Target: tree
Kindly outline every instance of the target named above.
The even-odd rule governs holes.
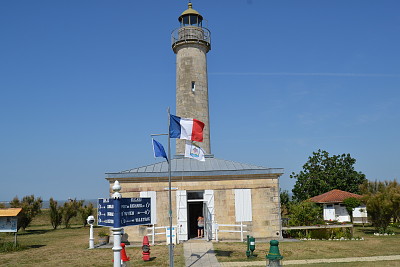
[[[74,217],[77,216],[79,210],[82,206],[83,202],[83,200],[77,201],[75,198],[74,200],[70,199],[70,200],[64,203],[63,210],[63,221],[66,229],[70,227],[69,221]]]
[[[287,190],[283,190],[285,191],[281,191],[280,194],[281,212],[281,216],[286,215],[288,212],[288,208],[290,201],[290,199],[289,194]]]
[[[293,172],[289,177],[297,180],[293,189],[293,200],[302,201],[329,191],[335,189],[337,189],[353,193],[359,193],[359,186],[366,180],[365,175],[354,170],[354,164],[356,163],[356,159],[352,158],[350,154],[346,154],[329,156],[328,152],[320,150],[313,152],[313,155],[309,157],[307,162],[303,166],[303,170],[297,174]]]
[[[360,206],[361,202],[359,199],[353,197],[349,197],[351,198],[344,199],[343,204],[344,204],[347,211],[350,217],[350,221],[353,222],[353,212],[355,208]]]
[[[37,214],[41,213],[42,199],[39,197],[35,199],[34,195],[29,195],[31,196],[24,196],[21,202],[16,195],[13,200],[10,203],[11,208],[22,208],[22,209],[18,216],[18,220],[17,225],[18,229],[22,228],[24,230],[27,228],[33,219]]]
[[[392,220],[392,218],[395,222],[399,220],[400,210],[400,186],[395,179],[394,181],[376,182],[378,181],[372,182],[366,181],[360,188],[364,196],[363,200],[366,204],[369,219],[370,219],[374,227],[381,232],[386,232],[387,228]]]
[[[81,221],[83,224],[83,226],[86,226],[87,224],[87,220],[88,216],[93,215],[94,215],[94,208],[92,203],[89,203],[89,204],[82,207],[80,207],[79,212],[81,220]]]
[[[291,203],[290,206],[289,211],[290,209],[289,218],[289,225],[296,226],[309,226],[322,223],[324,222],[322,217],[323,211],[322,213],[322,208],[316,204],[312,202],[307,201],[303,201],[301,202],[295,203]]]
[[[53,198],[50,198],[50,219],[53,229],[57,229],[57,227],[61,225],[62,222],[63,208],[64,207],[58,206],[57,200],[56,202]]]

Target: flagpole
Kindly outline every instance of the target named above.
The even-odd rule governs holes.
[[[168,264],[172,267],[174,266],[173,241],[172,236],[173,233],[172,228],[172,208],[171,179],[171,160],[170,139],[170,108],[168,107],[168,158],[168,180],[169,186],[168,184],[169,200],[169,224],[170,228],[169,235],[170,239],[169,240],[169,254],[170,264]]]

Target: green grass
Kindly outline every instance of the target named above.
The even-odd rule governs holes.
[[[284,260],[294,260],[313,259],[334,258],[361,257],[395,255],[400,255],[399,245],[400,243],[400,229],[392,229],[396,232],[396,236],[384,236],[378,237],[373,235],[374,230],[370,227],[355,227],[355,236],[359,236],[364,237],[365,241],[331,241],[325,240],[290,242],[280,242],[279,247],[281,255],[284,256]],[[261,243],[256,241],[256,249],[254,253],[259,255],[257,257],[248,259],[245,255],[246,247],[246,243],[218,243],[214,244],[214,249],[217,253],[217,258],[220,262],[239,261],[263,261],[269,250],[269,243]]]
[[[44,211],[41,215],[37,217],[26,231],[18,233],[18,243],[20,247],[15,251],[8,242],[13,242],[14,238],[13,234],[0,233],[0,247],[4,246],[3,252],[0,252],[0,266],[112,266],[113,253],[111,248],[100,248],[89,250],[88,245],[89,227],[83,227],[78,218],[72,220],[71,228],[67,229],[63,227],[53,231],[48,218],[48,212]],[[395,236],[373,236],[374,229],[370,227],[355,227],[355,236],[363,236],[365,241],[317,241],[281,242],[279,247],[284,260],[335,258],[396,255],[400,254],[399,248],[400,240],[400,229],[392,227],[396,234]],[[246,244],[237,242],[233,243],[214,243],[214,250],[216,251],[218,260],[222,262],[237,261],[264,261],[269,249],[269,244],[256,241],[256,251],[257,257],[249,259],[245,256]],[[151,246],[151,262],[142,262],[141,247],[127,247],[127,254],[131,259],[130,266],[168,266],[169,260],[168,247],[164,245]],[[327,266],[331,267],[340,266],[366,267],[370,266],[400,266],[400,261],[382,261],[379,265],[375,262],[332,263],[316,264],[306,264],[311,267]],[[181,244],[175,247],[175,267],[184,266],[183,245]],[[97,233],[103,228],[95,227],[95,237],[97,242]],[[306,266],[306,265],[289,265],[293,266]]]
[[[64,226],[54,231],[49,222],[45,212],[32,221],[32,226],[28,227],[26,231],[18,233],[18,243],[26,249],[19,251],[0,252],[0,266],[96,266],[100,267],[105,266],[112,266],[113,252],[111,248],[100,248],[88,250],[89,234],[89,227],[83,227],[77,219],[73,219],[71,228],[65,230]],[[142,259],[141,248],[135,247],[127,247],[127,254],[131,259],[130,266],[169,266],[168,246],[151,246],[151,261],[145,263]],[[175,247],[175,267],[184,266],[183,245],[179,245]],[[0,233],[0,244],[13,241],[13,235],[4,233]],[[97,233],[103,228],[97,227],[94,229],[95,243],[97,242]]]

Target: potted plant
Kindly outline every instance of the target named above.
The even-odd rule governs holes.
[[[109,238],[110,236],[108,231],[104,229],[100,230],[98,234],[99,238],[99,243],[102,244],[108,244],[109,242]]]

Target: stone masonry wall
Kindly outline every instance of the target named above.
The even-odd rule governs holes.
[[[171,187],[189,191],[214,190],[215,221],[220,224],[241,224],[235,220],[235,200],[234,189],[240,189],[247,188],[251,189],[252,209],[252,222],[244,222],[243,224],[248,225],[247,229],[249,234],[257,238],[279,238],[280,222],[279,197],[278,178],[258,179],[251,179],[251,174],[248,179],[244,180],[206,181],[195,181],[191,182],[187,181],[173,182]],[[164,189],[168,187],[168,183],[160,183],[154,182],[144,183],[124,182],[123,179],[119,179],[122,189],[121,194],[125,197],[139,197],[141,191],[157,191],[157,226],[165,226],[169,225],[168,210],[169,210],[168,191]],[[145,228],[149,226],[133,226],[131,227],[125,227],[125,233],[127,233],[130,241],[141,241],[146,232]],[[219,232],[219,240],[237,240],[241,237],[239,233],[227,233]],[[176,192],[172,190],[172,200],[173,224],[176,225]],[[165,241],[165,235],[157,235],[156,241]],[[226,229],[234,229],[232,228],[223,228]]]

